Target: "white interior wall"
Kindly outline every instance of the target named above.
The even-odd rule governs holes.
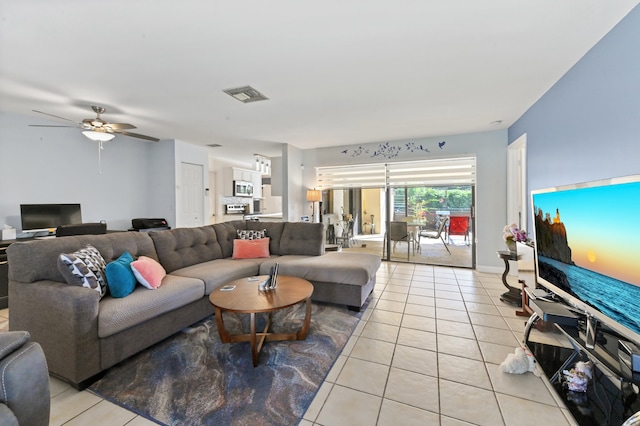
[[[475,233],[477,253],[477,269],[490,272],[502,272],[504,265],[495,252],[503,249],[502,230],[506,223],[506,184],[507,130],[497,130],[490,132],[472,133],[468,134],[364,144],[348,146],[339,146],[313,149],[314,153],[305,155],[305,170],[308,162],[314,161],[311,167],[324,166],[377,163],[449,157],[476,155],[476,218],[477,228]],[[315,184],[315,174],[313,178],[307,185]]]
[[[0,160],[0,221],[20,229],[19,204],[24,203],[51,203],[78,202],[82,204],[84,222],[106,220],[110,229],[128,229],[134,217],[164,217],[175,220],[176,162],[186,158],[204,156],[200,149],[180,148],[183,142],[165,141],[154,143],[120,136],[106,144],[102,154],[102,174],[98,173],[98,147],[73,128],[45,128],[28,126],[33,120],[27,116],[0,112],[1,145]],[[477,233],[478,269],[501,271],[501,266],[495,252],[503,247],[501,231],[506,221],[506,130],[499,131],[412,140],[410,142],[422,145],[430,151],[410,152],[404,149],[393,159],[373,158],[369,155],[353,156],[357,148],[375,150],[380,144],[374,143],[357,146],[341,146],[302,151],[294,147],[284,146],[287,189],[285,201],[283,193],[283,208],[289,209],[285,217],[297,221],[306,211],[306,189],[315,187],[315,166],[364,163],[378,161],[397,161],[428,158],[432,156],[450,156],[475,154],[477,159]],[[390,144],[405,145],[410,141],[397,141]],[[209,160],[200,159],[200,164],[207,165]],[[442,149],[437,146],[442,141],[446,142]]]
[[[156,143],[120,136],[105,144],[101,156],[101,174],[99,169],[97,144],[83,136],[78,128],[61,128],[29,127],[36,121],[32,117],[0,111],[0,226],[5,223],[21,230],[19,204],[24,203],[81,203],[83,222],[107,221],[108,229],[126,230],[131,227],[131,218],[164,216],[164,209],[171,209],[170,203],[161,196],[166,190],[164,177],[167,153],[162,142]],[[44,122],[40,117],[38,123]]]

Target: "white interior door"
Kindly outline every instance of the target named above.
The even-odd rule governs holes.
[[[527,204],[526,158],[526,134],[524,134],[508,146],[507,181],[507,223],[516,223],[520,229],[526,229],[528,217]]]
[[[204,225],[204,200],[205,196],[204,192],[203,175],[204,171],[202,165],[187,163],[181,163],[181,178],[180,205],[179,209],[180,213],[179,227],[195,227]]]

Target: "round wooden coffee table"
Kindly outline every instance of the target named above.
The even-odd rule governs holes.
[[[304,340],[308,332],[311,316],[311,297],[314,288],[310,282],[301,278],[286,276],[278,276],[276,289],[267,291],[260,291],[257,284],[268,276],[260,276],[258,281],[251,281],[247,278],[240,279],[230,282],[225,286],[236,286],[232,291],[222,291],[220,287],[211,293],[209,299],[214,306],[217,325],[222,343],[250,342],[253,362],[253,367],[257,366],[260,354],[264,341]],[[306,302],[306,314],[302,326],[297,332],[287,333],[273,333],[269,331],[272,323],[272,312],[291,306],[302,302]],[[223,314],[225,312],[250,313],[250,333],[246,334],[232,335],[227,332],[224,325]],[[268,320],[262,332],[256,332],[256,313],[269,313]]]

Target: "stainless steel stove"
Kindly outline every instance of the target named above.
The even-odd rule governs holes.
[[[248,215],[249,211],[249,205],[247,204],[243,204],[237,203],[235,204],[226,204],[225,207],[225,214],[229,215],[236,214],[241,215],[247,213]]]

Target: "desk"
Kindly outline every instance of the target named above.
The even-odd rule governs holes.
[[[506,303],[514,305],[520,307],[522,306],[522,294],[520,289],[515,287],[510,286],[507,281],[507,277],[509,273],[510,269],[509,261],[516,261],[521,257],[516,254],[509,251],[497,251],[498,256],[503,260],[505,265],[505,269],[502,275],[502,281],[504,285],[508,291],[504,293],[500,296],[500,300]]]
[[[4,240],[0,242],[0,309],[4,309],[8,307],[8,263],[6,251],[10,244],[17,240]]]

